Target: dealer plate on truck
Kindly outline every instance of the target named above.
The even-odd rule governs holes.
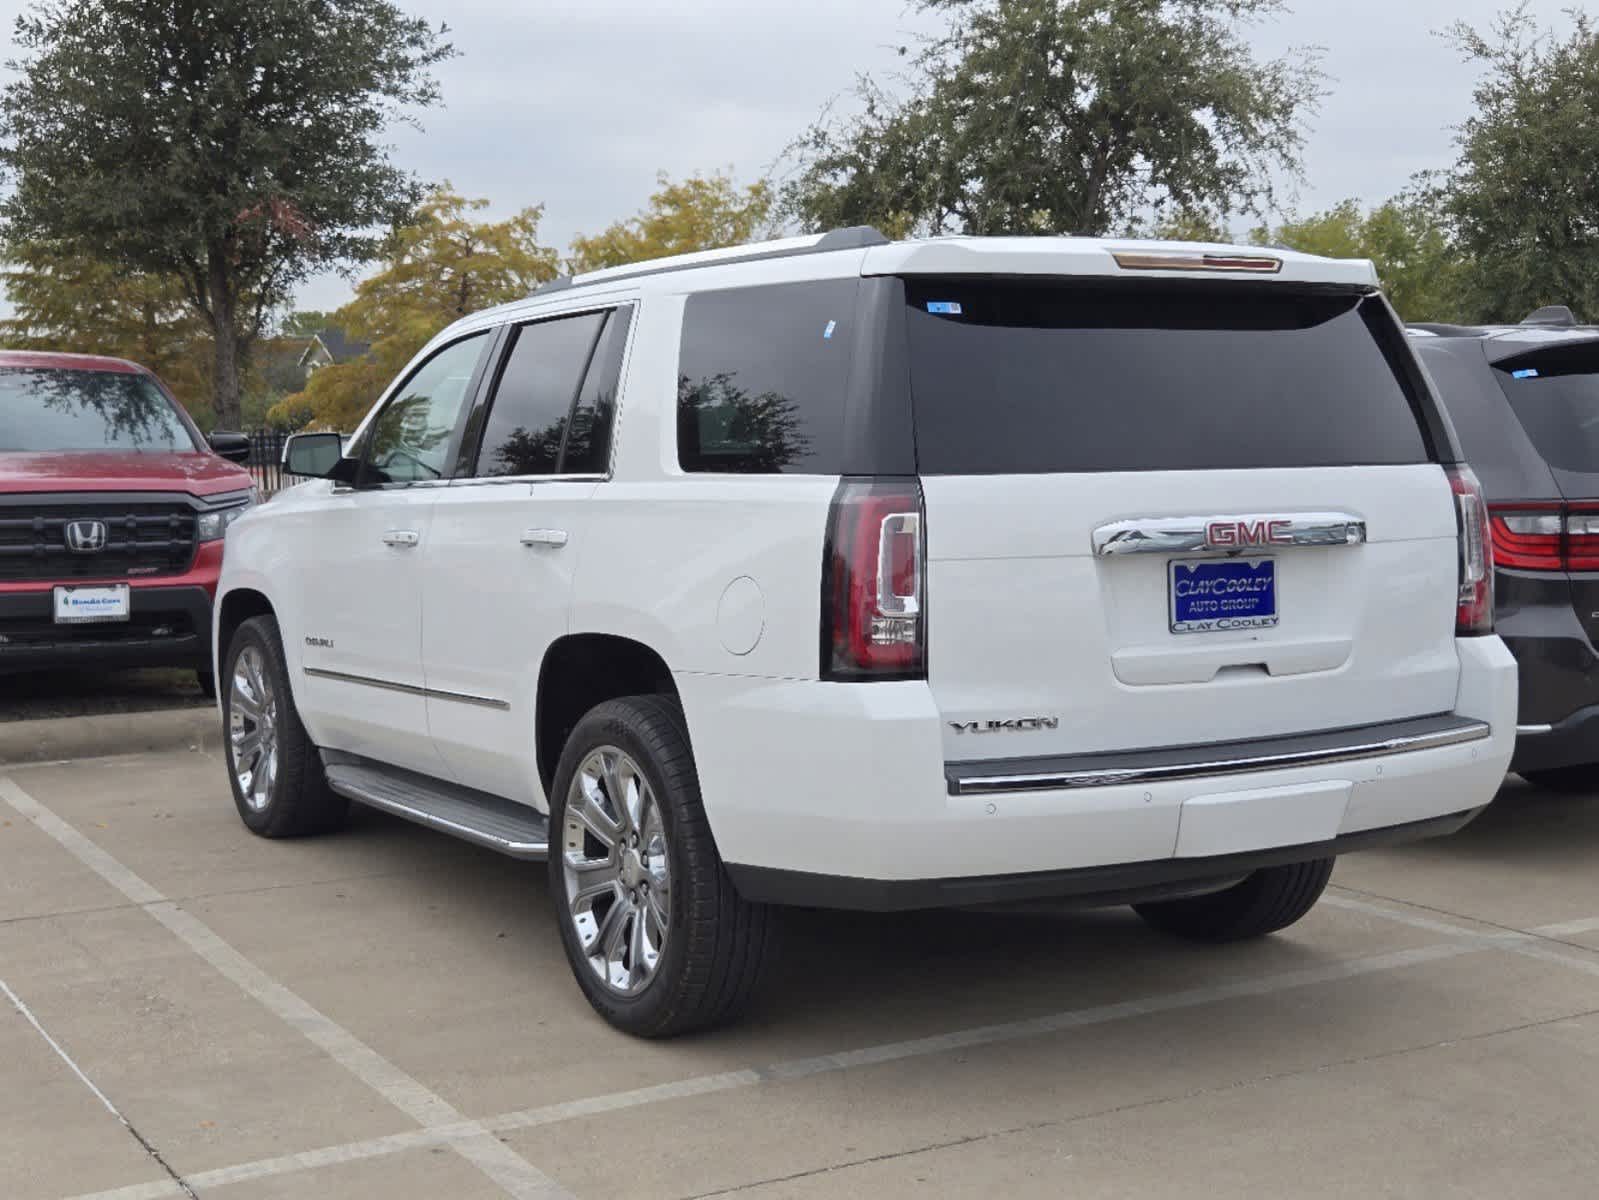
[[[1170,628],[1173,633],[1243,630],[1276,626],[1278,619],[1274,558],[1247,559],[1169,560]]]
[[[127,621],[130,615],[130,589],[127,584],[103,586],[58,586],[54,588],[54,619],[56,623],[90,623]]]

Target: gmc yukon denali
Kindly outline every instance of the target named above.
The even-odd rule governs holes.
[[[1298,920],[1320,897],[1338,854],[1456,830],[1492,799],[1516,739],[1516,665],[1492,629],[1492,566],[1481,494],[1369,264],[1218,246],[1045,238],[889,240],[871,229],[849,230],[606,270],[546,285],[525,301],[465,317],[433,340],[379,399],[346,448],[330,433],[290,444],[288,470],[313,477],[230,529],[214,633],[230,782],[244,825],[268,838],[336,829],[353,800],[530,861],[548,859],[547,881],[574,977],[596,1010],[623,1031],[658,1037],[730,1019],[753,993],[782,904],[880,910],[1052,901],[1131,905],[1160,931],[1211,942],[1265,935]]]

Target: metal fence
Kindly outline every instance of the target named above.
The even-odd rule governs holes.
[[[298,477],[284,474],[282,466],[283,451],[288,435],[279,431],[257,430],[249,433],[251,452],[247,466],[263,498],[300,481]]]

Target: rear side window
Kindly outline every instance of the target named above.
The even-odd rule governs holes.
[[[1573,472],[1599,472],[1599,343],[1593,342],[1547,348],[1495,364],[1494,374],[1523,428],[1541,455],[1554,467]]]
[[[630,313],[629,308],[549,319],[515,328],[489,408],[475,474],[480,477],[603,473],[608,469],[611,430]]]
[[[907,281],[908,329],[919,470],[929,474],[967,474],[1182,470],[1420,463],[1430,458],[1410,392],[1395,367],[1406,349],[1385,308],[1373,297],[1234,285],[1202,288],[916,279]]]
[[[842,467],[846,385],[859,285],[858,279],[804,282],[697,294],[686,301],[679,364],[678,399],[678,449],[680,466],[690,472],[838,474]]]

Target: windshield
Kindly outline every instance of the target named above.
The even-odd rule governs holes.
[[[65,369],[0,368],[0,452],[83,451],[110,450],[161,453],[196,451],[197,445],[172,403],[151,379],[141,374]]]
[[[1570,472],[1599,472],[1599,343],[1588,342],[1540,350],[1496,364],[1495,375],[1516,415],[1537,449],[1552,466]]]

